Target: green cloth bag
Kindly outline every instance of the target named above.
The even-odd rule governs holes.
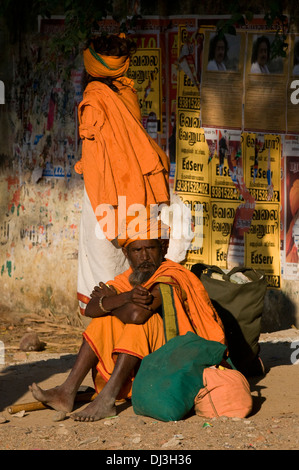
[[[247,377],[262,374],[261,363],[258,358],[260,348],[259,345],[259,338],[261,331],[261,321],[264,303],[264,299],[267,288],[267,282],[265,274],[261,271],[246,267],[235,267],[228,272],[223,271],[219,266],[209,265],[198,263],[192,266],[191,270],[202,282],[207,291],[210,298],[223,323],[230,357],[237,369]],[[233,276],[240,274],[248,278],[249,282],[241,283],[232,282]]]
[[[132,403],[134,412],[138,415],[148,416],[163,421],[176,421],[181,419],[194,407],[194,399],[198,392],[203,386],[203,372],[204,368],[220,364],[225,354],[227,347],[219,342],[206,340],[189,331],[187,334],[170,339],[166,344],[154,352],[143,358],[139,369],[133,383],[132,394]]]

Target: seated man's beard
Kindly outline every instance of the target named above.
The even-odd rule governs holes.
[[[149,280],[152,275],[154,274],[158,267],[155,264],[151,263],[144,263],[139,266],[133,270],[133,271],[129,277],[129,281],[132,286],[134,286],[142,284]],[[149,268],[145,271],[140,271],[141,266],[142,267]]]

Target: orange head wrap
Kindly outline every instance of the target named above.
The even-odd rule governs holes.
[[[169,226],[165,224],[155,215],[150,213],[150,208],[148,207],[141,211],[140,211],[138,216],[126,216],[126,222],[118,237],[118,242],[120,246],[125,247],[131,243],[138,240],[169,239]]]
[[[124,56],[119,57],[117,56],[107,56],[99,54],[95,51],[92,44],[88,48],[83,51],[84,66],[88,74],[94,77],[109,77],[116,78],[124,75],[127,71],[129,67],[130,63],[130,57]]]

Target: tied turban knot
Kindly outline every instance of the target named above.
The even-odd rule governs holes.
[[[92,44],[88,48],[83,51],[84,66],[88,74],[94,77],[109,77],[116,78],[124,75],[127,71],[129,67],[130,63],[130,57],[124,56],[119,57],[117,56],[107,56],[99,54],[95,51]]]

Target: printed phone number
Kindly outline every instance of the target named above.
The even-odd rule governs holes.
[[[252,187],[249,191],[252,196],[254,197],[255,201],[267,201],[269,202],[269,195],[268,190],[264,189],[252,189]],[[272,202],[279,202],[280,200],[280,196],[279,191],[273,191],[273,195],[271,199],[270,200]]]
[[[178,108],[182,109],[199,110],[200,110],[200,100],[199,98],[185,97],[180,96],[178,99]]]
[[[268,287],[280,288],[280,276],[272,275],[266,275],[267,283],[268,283]]]
[[[178,191],[197,194],[205,195],[209,195],[209,184],[207,183],[196,182],[192,181],[182,180],[177,180],[176,183],[176,191]]]
[[[211,197],[214,198],[230,200],[240,200],[239,192],[233,188],[222,187],[218,186],[212,186],[211,189]]]

